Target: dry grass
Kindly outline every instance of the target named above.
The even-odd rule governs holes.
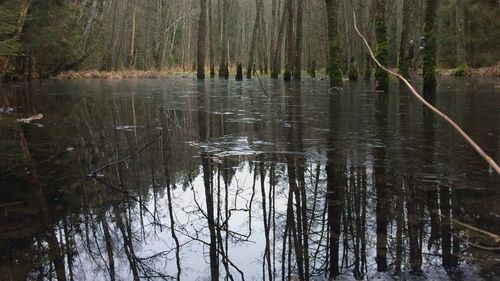
[[[79,72],[72,71],[64,72],[55,77],[55,79],[68,79],[66,80],[75,79],[114,79],[137,78],[156,79],[169,77],[179,75],[189,75],[193,73],[186,72],[181,69],[175,68],[170,69],[158,70],[136,70],[128,69],[113,71],[103,71],[93,70],[77,71]]]
[[[158,70],[138,70],[126,69],[114,71],[109,71],[87,70],[75,72],[76,71],[70,71],[59,74],[55,79],[68,79],[66,80],[75,79],[115,79],[138,78],[152,79],[165,78],[175,76],[185,75],[194,76],[194,72],[185,71],[182,67],[173,67],[173,68]],[[500,63],[494,66],[478,68],[468,68],[466,75],[470,77],[500,77]],[[438,69],[437,74],[441,76],[454,76],[456,69]],[[236,74],[236,67],[231,66],[229,70],[231,78]],[[321,70],[317,70],[317,76],[322,78],[323,73]],[[418,75],[422,75],[421,69],[417,69],[414,73]],[[206,69],[205,73],[209,76],[209,69]]]

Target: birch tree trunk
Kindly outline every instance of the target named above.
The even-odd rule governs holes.
[[[135,42],[136,24],[136,0],[132,0],[131,6],[132,5],[131,25],[131,29],[130,46],[128,58],[128,67],[131,68],[133,67],[134,61]]]

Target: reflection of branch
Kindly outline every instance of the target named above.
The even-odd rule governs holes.
[[[249,211],[246,209],[229,209],[229,216],[225,219],[223,223],[219,225],[215,224],[216,229],[220,231],[220,230],[225,231],[227,235],[229,235],[234,239],[240,242],[255,242],[249,240],[250,234],[246,235],[227,229],[226,231],[225,227],[229,220],[231,216],[231,211]],[[198,202],[196,198],[196,194],[194,190],[194,186],[192,186],[193,195],[194,202],[197,207],[199,212],[201,212],[202,216],[209,221],[213,221],[209,219],[207,214],[206,214],[201,206]],[[191,184],[192,185],[192,182],[190,182]]]
[[[113,162],[107,164],[90,173],[89,175],[93,177],[95,177],[96,174],[102,170],[109,167],[126,161],[134,157],[139,154],[157,141],[162,136],[162,132],[160,130],[160,134],[154,138],[151,142],[147,144],[142,148],[134,153],[120,160]]]
[[[269,96],[269,95],[267,91],[263,85],[261,81],[260,77],[256,71],[256,75],[258,79],[260,86],[262,89],[264,93],[268,98]]]
[[[198,232],[196,232],[197,236],[195,237],[194,237],[189,234],[188,233],[186,229],[186,232],[180,232],[180,233],[189,238],[195,241],[201,242],[203,244],[207,246],[210,246],[210,243],[198,238]],[[243,281],[245,281],[243,270],[242,272],[227,256],[225,256],[226,259],[231,266],[240,273],[241,279]],[[218,248],[217,247],[217,252],[222,255],[224,256],[224,253]]]
[[[124,195],[128,198],[131,199],[136,202],[143,208],[152,216],[153,220],[154,223],[159,226],[163,227],[170,228],[167,226],[162,224],[156,217],[147,207],[146,205],[132,195],[127,191],[116,187],[111,184],[104,181],[99,178],[94,174],[91,174],[92,178],[113,190],[118,192]]]
[[[463,131],[463,129],[444,113],[440,111],[424,99],[415,89],[408,80],[401,75],[388,69],[379,62],[371,49],[367,40],[361,33],[358,29],[356,23],[356,16],[353,11],[354,21],[354,27],[357,33],[362,39],[368,50],[371,57],[378,66],[385,71],[399,78],[409,88],[411,93],[422,103],[428,108],[439,116],[446,122],[452,126],[476,151],[496,172],[500,176],[500,168],[496,162],[488,155],[484,151],[468,134]]]
[[[438,213],[438,215],[444,218],[449,220],[454,223],[458,224],[471,230],[482,234],[492,239],[497,243],[499,243],[500,241],[500,236],[487,231],[482,229],[477,228],[468,224],[461,222],[455,219]]]
[[[489,251],[499,251],[500,249],[500,247],[496,246],[498,247],[486,246],[477,244],[464,239],[458,235],[453,233],[452,235],[457,238],[460,239],[466,244],[479,249]]]

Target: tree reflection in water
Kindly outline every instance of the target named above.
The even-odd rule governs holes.
[[[34,96],[32,86],[15,87],[0,97],[14,106],[19,117],[46,111],[45,128],[15,123],[12,115],[0,118],[1,151],[0,178],[2,182],[0,248],[0,276],[6,280],[42,279],[73,280],[207,279],[214,280],[321,280],[337,278],[370,279],[376,276],[387,279],[394,275],[411,278],[491,279],[498,273],[496,252],[479,251],[469,244],[489,242],[446,218],[452,217],[498,233],[497,209],[484,209],[477,205],[497,197],[499,179],[484,172],[480,159],[474,159],[430,113],[415,104],[404,94],[375,95],[363,90],[371,87],[360,82],[348,84],[344,92],[329,92],[322,82],[288,83],[264,81],[272,96],[267,97],[260,92],[256,81],[236,83],[223,81],[195,82],[176,80],[172,82],[154,82],[152,86],[137,82],[103,82],[99,85],[77,84],[60,85],[56,83],[36,86],[42,89]],[[454,105],[441,100],[441,107],[458,108],[455,114],[469,118],[480,132],[484,131],[474,113],[467,112],[459,99]],[[96,92],[91,96],[63,94],[69,90],[76,92],[83,89]],[[480,118],[495,118],[492,112]],[[488,149],[498,151],[494,143]],[[471,189],[471,183],[482,190]]]

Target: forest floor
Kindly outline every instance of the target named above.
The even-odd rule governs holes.
[[[181,68],[171,68],[173,69],[153,70],[129,70],[131,69],[112,71],[86,70],[78,71],[71,71],[62,73],[55,77],[55,79],[85,79],[89,78],[102,79],[114,79],[137,78],[148,78],[152,79],[159,78],[164,78],[183,75],[194,76],[195,72],[186,71]],[[463,71],[463,75],[457,75],[457,69],[438,69],[437,72],[439,76],[457,76],[480,77],[500,77],[500,64],[488,67],[474,68],[469,67]],[[422,75],[422,70],[420,69],[413,72],[418,75]],[[323,71],[318,71],[320,77]],[[230,71],[231,75],[232,75],[234,71]]]

